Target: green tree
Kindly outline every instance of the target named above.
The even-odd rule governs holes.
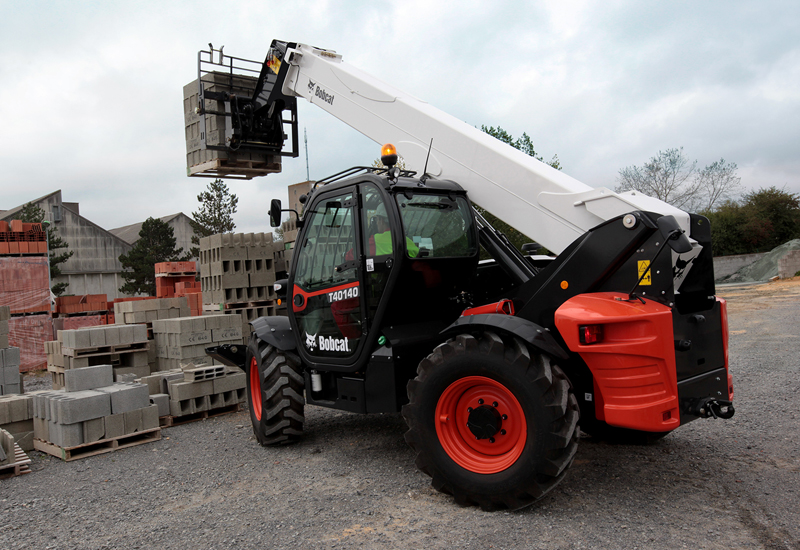
[[[545,162],[541,156],[536,153],[532,140],[526,133],[522,133],[522,137],[515,139],[510,134],[500,127],[487,127],[483,124],[480,129],[486,133],[540,161]],[[535,242],[534,239],[530,238],[501,220],[480,206],[475,204],[476,209],[494,228],[503,233],[514,246],[520,250],[524,244]],[[558,170],[563,169],[556,154],[547,164]],[[550,253],[543,247],[538,250],[538,253]]]
[[[62,273],[59,266],[73,256],[74,251],[65,251],[70,245],[59,236],[57,227],[50,223],[46,230],[48,242],[51,289],[54,295],[61,296],[66,290],[68,283],[62,282],[52,284],[56,277],[60,276]],[[41,223],[45,222],[45,211],[37,205],[32,203],[28,203],[23,206],[19,219],[26,223]]]
[[[746,194],[740,202],[728,201],[715,210],[704,212],[711,222],[713,252],[715,256],[761,252],[768,251],[790,240],[800,237],[800,196],[774,187],[764,188]]]
[[[128,254],[119,255],[119,260],[125,270],[121,274],[126,283],[118,290],[129,295],[142,294],[155,296],[155,263],[186,260],[189,256],[181,256],[182,248],[176,249],[176,241],[173,228],[159,219],[150,217],[142,225],[138,239]]]
[[[486,133],[540,161],[545,163],[559,170],[563,169],[557,155],[554,155],[550,161],[544,161],[543,157],[537,154],[532,141],[527,133],[523,133],[521,137],[516,139],[506,131],[500,127],[487,127],[482,124],[481,130]]]
[[[194,232],[191,241],[193,245],[199,245],[199,238],[222,233],[232,232],[235,227],[233,216],[237,210],[238,198],[235,194],[231,194],[226,184],[219,178],[208,184],[207,190],[198,195],[197,199],[201,204],[200,209],[192,214],[191,226]],[[193,246],[189,252],[190,257],[199,257],[199,246]]]
[[[712,210],[716,204],[736,196],[740,191],[740,178],[736,175],[737,165],[721,159],[707,166],[701,170],[697,170],[697,161],[691,161],[685,156],[682,148],[661,151],[641,166],[628,166],[619,171],[615,192],[620,193],[633,190],[661,200],[681,209],[693,212]]]

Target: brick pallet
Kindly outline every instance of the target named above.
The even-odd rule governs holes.
[[[49,280],[49,260],[45,255],[38,256],[12,257],[4,256],[0,257],[0,304],[10,306],[11,315],[34,314],[45,312],[49,314],[51,310]]]
[[[42,229],[40,223],[25,223],[20,220],[13,220],[10,222],[0,221],[0,255],[42,255],[47,253],[47,241],[45,232]]]

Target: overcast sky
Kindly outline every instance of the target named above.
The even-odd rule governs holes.
[[[557,154],[566,173],[591,186],[613,187],[620,168],[645,162],[661,150],[678,147],[701,167],[723,158],[738,165],[743,185],[749,189],[773,186],[800,193],[800,4],[795,0],[658,2],[652,1],[441,1],[423,0],[202,2],[1,1],[0,35],[0,151],[2,182],[0,209],[10,208],[61,188],[66,202],[80,202],[81,214],[108,229],[182,211],[188,214],[199,207],[196,198],[210,180],[186,177],[182,87],[196,78],[197,51],[212,43],[230,55],[262,61],[272,39],[301,42],[336,51],[348,62],[472,125],[500,126],[516,137],[526,131],[546,160]],[[380,155],[377,145],[304,100],[299,105],[300,127],[307,129],[310,177],[315,180],[353,165],[369,164]],[[306,180],[306,162],[304,156],[285,160],[283,172],[247,182],[228,180],[229,187],[240,197],[236,231],[269,231],[266,212],[271,197],[286,199],[286,185]]]

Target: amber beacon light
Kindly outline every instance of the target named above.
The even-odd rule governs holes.
[[[397,162],[398,158],[397,151],[394,145],[390,143],[384,144],[381,149],[381,161],[386,167],[390,167],[394,166]]]

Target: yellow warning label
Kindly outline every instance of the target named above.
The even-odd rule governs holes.
[[[276,74],[278,74],[281,64],[280,60],[275,56],[273,55],[272,59],[268,61],[267,66]]]
[[[639,285],[651,285],[652,283],[650,267],[650,261],[646,260],[638,261],[638,276],[640,279],[644,273],[644,276],[639,283]]]

